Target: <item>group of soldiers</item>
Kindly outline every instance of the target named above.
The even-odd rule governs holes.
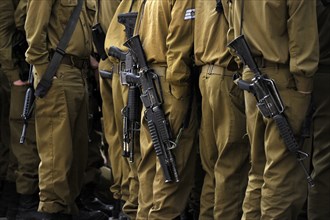
[[[157,220],[180,219],[221,220],[250,219],[325,219],[330,219],[330,143],[327,136],[330,131],[330,100],[328,95],[330,78],[330,0],[111,0],[0,0],[0,7],[0,190],[0,216],[12,220],[120,219]]]

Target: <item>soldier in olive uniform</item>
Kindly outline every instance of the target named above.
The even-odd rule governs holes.
[[[24,31],[24,26],[26,14],[26,7],[27,1],[21,0],[19,1],[2,1],[0,6],[1,12],[1,45],[1,62],[3,69],[9,80],[11,97],[10,100],[10,131],[11,149],[17,160],[15,168],[15,176],[16,190],[19,196],[19,212],[24,212],[31,208],[36,210],[38,202],[38,172],[39,158],[36,147],[34,119],[33,114],[28,123],[28,127],[23,144],[20,144],[20,140],[23,124],[22,116],[25,93],[29,85],[27,82],[29,66],[25,60],[25,51],[27,46]],[[7,198],[9,207],[13,201],[15,193],[9,190],[5,190],[8,194]]]
[[[39,166],[39,192],[40,201],[38,209],[40,215],[35,219],[71,219],[72,215],[78,219],[108,219],[105,215],[99,212],[84,213],[78,209],[75,201],[82,188],[84,173],[86,169],[88,152],[88,130],[87,126],[88,118],[88,96],[86,86],[86,74],[90,61],[90,57],[92,50],[92,39],[91,28],[95,12],[95,1],[87,0],[82,2],[82,9],[71,38],[66,49],[66,53],[53,78],[51,87],[45,96],[36,98],[35,107],[37,146],[41,162]],[[78,0],[45,0],[41,1],[35,0],[28,0],[27,15],[25,27],[29,47],[26,54],[28,62],[34,65],[35,86],[37,85],[44,74],[62,35],[74,8],[78,5]]]
[[[240,35],[244,34],[253,56],[262,73],[275,81],[279,93],[284,104],[284,112],[295,135],[299,137],[310,102],[313,83],[313,77],[318,64],[318,40],[316,18],[316,1],[297,1],[293,0],[279,1],[264,0],[260,1],[252,1],[235,0],[222,2],[229,10],[227,16],[230,26],[229,41]],[[280,136],[279,129],[273,119],[263,117],[256,105],[256,100],[252,93],[244,91],[247,122],[247,130],[251,144],[251,168],[249,174],[249,179],[243,206],[243,219],[296,219],[306,199],[307,181],[304,173],[297,161],[296,155],[290,152]],[[250,82],[254,76],[253,72],[245,66],[242,75],[243,80]]]
[[[101,78],[100,80],[101,92],[103,100],[103,110],[105,130],[105,136],[109,144],[109,156],[112,169],[113,179],[113,183],[110,189],[113,193],[114,197],[119,203],[115,208],[123,211],[128,216],[132,219],[136,218],[138,202],[138,194],[139,184],[137,174],[137,167],[140,160],[139,145],[138,141],[135,141],[134,154],[134,162],[129,162],[129,158],[123,157],[123,122],[122,109],[127,105],[128,93],[128,87],[121,84],[120,79],[121,61],[114,57],[110,56],[105,61],[101,61],[99,67],[102,72],[104,70],[112,73],[112,79]],[[105,51],[108,52],[110,47],[114,46],[123,51],[128,51],[123,45],[127,38],[124,25],[118,22],[118,15],[127,13],[136,12],[138,7],[138,1],[134,0],[123,0],[118,7],[107,31],[105,43]],[[135,140],[138,140],[138,135]]]
[[[141,6],[135,32],[140,35],[141,40],[149,67],[153,69],[158,76],[162,90],[163,102],[161,106],[169,125],[173,140],[177,138],[179,134],[179,130],[183,129],[182,135],[179,139],[177,146],[171,150],[175,158],[176,168],[178,172],[179,182],[174,181],[166,184],[163,171],[155,152],[147,123],[143,116],[145,107],[143,107],[142,113],[140,137],[141,155],[142,159],[138,168],[138,175],[140,183],[139,198],[138,197],[139,205],[137,219],[173,219],[178,218],[183,212],[194,182],[194,174],[196,159],[196,145],[194,143],[197,132],[198,121],[196,115],[196,105],[193,100],[191,74],[192,61],[191,56],[193,52],[193,22],[195,9],[193,0],[181,1],[150,1],[146,0]]]
[[[99,209],[109,215],[113,215],[113,206],[108,204],[113,203],[112,195],[109,190],[112,183],[112,176],[110,168],[105,164],[109,162],[107,155],[100,155],[103,150],[102,154],[106,153],[106,149],[101,149],[100,146],[103,140],[101,140],[103,135],[99,135],[102,131],[101,119],[102,113],[101,109],[102,102],[99,87],[99,80],[98,69],[100,54],[101,52],[97,51],[98,48],[95,47],[94,54],[95,60],[93,57],[91,64],[91,69],[88,73],[88,77],[87,82],[88,82],[89,104],[89,146],[87,168],[85,175],[84,182],[85,185],[80,196],[81,203],[87,208],[95,210]],[[111,21],[120,2],[119,0],[106,1],[104,0],[98,0],[96,3],[96,11],[94,21],[94,29],[100,25],[103,32],[106,32]],[[93,39],[94,43],[96,41],[101,41],[101,39]]]
[[[312,165],[313,169],[312,176],[315,182],[315,186],[310,189],[308,197],[308,220],[314,220],[318,219],[323,220],[329,219],[330,215],[330,211],[329,207],[330,201],[330,144],[328,135],[330,131],[329,120],[330,116],[329,114],[330,104],[329,93],[330,71],[330,1],[322,0],[317,0],[318,24],[320,49],[320,58],[317,72],[314,78],[314,88],[312,98],[312,104],[314,105],[315,111],[313,117],[313,136]]]
[[[249,168],[249,141],[247,136],[245,136],[246,131],[245,126],[244,98],[243,91],[238,88],[234,83],[232,78],[234,73],[226,69],[231,58],[231,56],[227,48],[227,38],[228,24],[223,12],[222,6],[220,1],[206,2],[202,0],[196,0],[196,9],[194,46],[195,61],[196,65],[201,67],[201,72],[199,80],[199,86],[202,98],[202,117],[200,131],[200,153],[203,167],[205,174],[201,197],[200,214],[199,219],[225,219],[232,220],[241,218],[242,212],[241,208],[247,183],[247,176]]]

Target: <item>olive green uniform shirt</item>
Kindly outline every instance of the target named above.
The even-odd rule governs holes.
[[[1,11],[0,16],[0,62],[3,69],[10,82],[15,81],[19,79],[19,71],[13,66],[15,66],[13,58],[12,49],[12,38],[17,28],[18,29],[23,30],[25,17],[26,17],[26,0],[16,1],[18,0],[4,0],[0,2],[0,7]],[[12,70],[10,71],[6,71],[7,70]]]
[[[190,74],[191,57],[193,41],[193,24],[192,19],[194,16],[194,12],[193,1],[184,0],[184,1],[169,0],[167,1],[147,1],[144,8],[141,12],[141,19],[146,20],[141,23],[137,32],[140,36],[142,42],[149,42],[146,44],[142,44],[147,58],[147,62],[151,64],[167,64],[166,79],[169,82],[173,84],[187,84]],[[145,10],[149,13],[144,13]]]
[[[28,11],[25,27],[29,47],[26,53],[28,63],[35,65],[36,70],[38,74],[43,74],[45,71],[49,62],[49,54],[51,50],[55,50],[63,34],[63,32],[67,24],[68,19],[71,15],[73,10],[77,4],[78,0],[30,0],[27,5]],[[92,42],[91,27],[95,13],[95,0],[86,0],[74,31],[66,49],[66,53],[72,55],[83,58],[89,58],[92,50]]]
[[[316,70],[318,63],[318,38],[316,20],[315,0],[305,0],[299,1],[295,0],[277,1],[270,0],[256,1],[244,1],[243,20],[241,25],[241,14],[242,1],[233,0],[228,6],[232,8],[229,20],[231,20],[230,26],[234,28],[234,37],[240,36],[240,30],[242,24],[242,33],[244,34],[254,56],[262,56],[265,60],[282,64],[288,64],[290,67],[290,72],[294,75],[296,86],[298,91],[311,91],[313,83],[312,77]],[[263,20],[259,19],[261,15],[268,15]]]
[[[204,5],[200,9],[196,3],[196,18],[198,15],[201,19],[195,19],[194,49],[195,61],[196,66],[202,66],[206,64],[213,64],[218,66],[227,67],[227,63],[229,62],[231,56],[227,48],[227,40],[226,36],[228,28],[228,23],[225,17],[216,12],[215,7],[215,0],[214,4],[208,3],[209,4],[202,3],[202,0],[198,0]]]
[[[125,29],[124,25],[119,23],[118,20],[118,15],[122,13],[128,13],[130,9],[131,5],[131,1],[124,0],[124,2],[118,6],[118,8],[110,24],[109,23],[109,28],[106,35],[105,44],[105,51],[108,52],[110,47],[113,46],[117,47],[124,51],[128,51],[127,47],[123,46],[123,45],[127,39],[125,33]],[[109,56],[107,64],[106,63],[107,67],[106,69],[111,70],[114,64],[118,64],[119,60],[113,57]],[[137,4],[134,4],[134,7],[132,11],[137,11]],[[102,63],[100,69],[102,69],[103,65]]]

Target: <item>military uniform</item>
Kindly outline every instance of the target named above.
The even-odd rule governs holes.
[[[251,49],[252,54],[262,73],[274,80],[284,104],[285,114],[295,134],[299,135],[309,106],[313,84],[313,76],[316,70],[318,62],[318,45],[315,1],[297,1],[293,0],[281,1],[264,0],[260,1],[247,1],[235,0],[221,2],[229,8],[228,18],[230,26],[229,37],[237,37],[243,33]],[[251,168],[249,174],[249,180],[243,205],[243,219],[296,219],[306,198],[307,182],[303,171],[298,164],[296,156],[289,151],[285,145],[274,120],[264,118],[256,106],[256,98],[245,90],[245,99],[247,123],[247,129],[251,145]],[[254,75],[250,69],[245,66],[242,78],[250,82]]]
[[[196,65],[201,67],[201,73],[199,79],[199,86],[202,98],[202,115],[200,131],[200,153],[203,167],[205,174],[201,197],[200,214],[199,219],[225,219],[232,220],[241,218],[242,212],[241,208],[247,183],[247,176],[249,168],[249,151],[250,149],[245,127],[244,97],[243,92],[234,83],[232,78],[234,73],[226,69],[231,57],[227,47],[227,38],[228,24],[223,12],[217,12],[215,1],[214,4],[200,0],[196,0],[196,9],[194,47],[195,61]]]
[[[38,173],[39,157],[36,148],[34,118],[33,114],[28,123],[28,128],[25,137],[24,145],[19,143],[23,125],[23,121],[21,117],[23,109],[24,99],[28,84],[18,85],[16,84],[25,80],[24,75],[27,75],[28,65],[25,63],[25,69],[21,64],[25,62],[25,59],[23,48],[21,48],[23,54],[17,54],[18,48],[13,49],[13,45],[19,42],[18,34],[24,33],[24,25],[26,13],[26,7],[27,1],[23,0],[18,1],[3,1],[1,4],[1,11],[3,11],[6,16],[1,18],[1,23],[3,28],[1,34],[1,41],[3,45],[1,48],[1,62],[4,70],[10,82],[10,91],[11,95],[10,102],[10,128],[11,148],[12,152],[15,157],[15,166],[10,170],[15,169],[15,177],[12,178],[16,184],[16,190],[20,195],[20,199],[24,200],[26,196],[37,195],[38,191]],[[13,192],[10,193],[9,198],[13,196]]]
[[[101,96],[98,83],[99,83],[98,74],[98,60],[94,59],[94,66],[92,65],[87,77],[89,100],[89,117],[88,130],[89,142],[88,155],[87,168],[85,173],[84,184],[85,185],[80,196],[79,197],[82,204],[86,208],[94,210],[100,210],[108,214],[110,218],[113,214],[113,205],[108,205],[113,203],[112,195],[109,189],[112,183],[111,169],[107,166],[108,158],[104,153],[108,150],[101,147],[103,143],[102,123],[101,119],[102,113],[100,109],[102,104]],[[108,1],[98,0],[96,3],[96,11],[93,23],[98,25],[101,24],[105,33],[119,4],[119,0]],[[98,58],[99,56],[97,49],[94,50],[95,57]]]
[[[40,201],[38,211],[46,213],[59,213],[74,214],[78,212],[75,201],[82,187],[84,172],[86,167],[88,147],[88,131],[87,126],[88,114],[86,80],[86,71],[92,49],[91,27],[95,10],[95,0],[86,0],[83,5],[76,27],[66,49],[66,53],[52,81],[52,85],[45,97],[36,99],[35,113],[36,123],[37,145],[40,158],[39,175]],[[47,0],[43,1],[31,0],[28,4],[25,28],[29,47],[27,51],[27,61],[35,67],[34,77],[37,84],[45,72],[53,52],[56,48],[71,14],[78,1],[65,0],[57,1]]]
[[[122,156],[123,150],[123,118],[121,111],[127,104],[128,90],[127,86],[121,85],[119,73],[120,69],[120,63],[118,59],[110,56],[107,60],[100,62],[100,70],[105,70],[112,73],[112,79],[101,79],[101,93],[104,101],[103,104],[103,109],[105,128],[105,135],[109,144],[109,155],[114,181],[111,187],[115,199],[123,201],[123,212],[128,215],[131,219],[135,219],[138,205],[137,197],[138,197],[139,184],[137,176],[137,166],[140,160],[139,146],[137,142],[135,145],[134,152],[134,163],[129,163],[127,158]],[[138,1],[123,0],[118,7],[108,29],[105,42],[105,49],[107,53],[112,45],[124,51],[127,51],[127,47],[122,46],[127,39],[124,25],[118,22],[118,15],[123,13],[136,12]]]
[[[138,175],[140,183],[139,199],[139,205],[137,219],[175,219],[183,212],[194,182],[194,172],[196,160],[196,144],[194,144],[197,129],[196,104],[192,103],[191,65],[192,63],[191,56],[193,52],[193,37],[194,1],[147,1],[142,4],[137,22],[136,31],[140,36],[148,64],[158,74],[162,90],[163,100],[162,108],[168,121],[172,135],[176,138],[185,120],[189,121],[188,125],[184,130],[176,148],[172,150],[176,161],[176,166],[180,181],[171,183],[165,183],[163,172],[153,146],[146,120],[142,117],[141,122],[140,141],[142,161],[138,167]],[[142,110],[142,116],[145,109],[144,107]]]
[[[328,96],[329,92],[330,72],[330,56],[329,52],[330,44],[330,5],[324,6],[320,0],[317,1],[318,23],[320,50],[320,59],[317,73],[315,74],[314,81],[314,87],[312,100],[315,110],[313,117],[313,135],[312,165],[313,169],[312,176],[315,182],[315,186],[309,190],[308,201],[308,220],[321,219],[325,220],[329,218],[330,212],[328,204],[330,203],[330,187],[329,183],[330,173],[330,147],[328,135],[330,131],[329,122],[329,118],[330,100]]]

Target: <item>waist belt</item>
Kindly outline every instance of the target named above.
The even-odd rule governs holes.
[[[254,59],[256,63],[259,68],[272,67],[288,67],[288,65],[286,64],[282,64],[271,61],[269,61],[265,59],[262,57],[254,57]]]
[[[201,73],[207,73],[212,75],[212,74],[228,76],[232,76],[234,73],[221,66],[209,64],[204,64],[206,65],[203,65],[201,69]]]
[[[86,69],[90,67],[90,62],[89,58],[80,58],[76,56],[72,55],[66,54],[61,61],[61,64],[63,64],[75,67],[79,69]]]

